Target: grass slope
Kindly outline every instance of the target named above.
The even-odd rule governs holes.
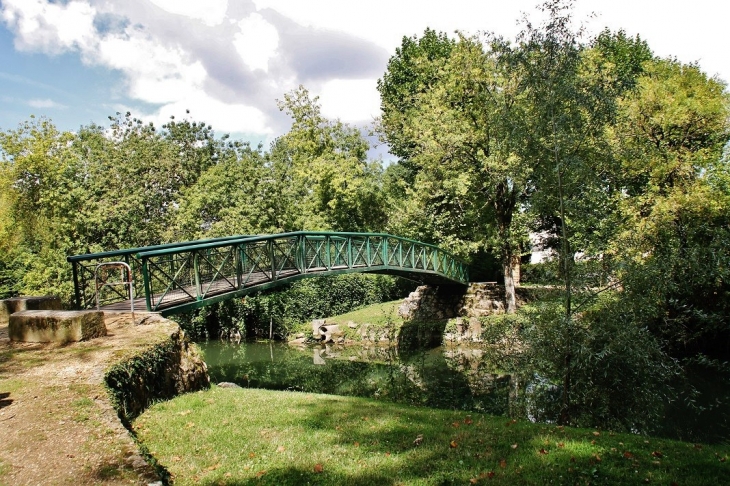
[[[706,446],[602,431],[551,426],[477,414],[414,407],[356,398],[251,389],[227,389],[214,387],[209,391],[190,394],[153,406],[133,424],[140,440],[170,473],[175,484],[374,485],[515,484],[647,484],[710,485],[727,484],[730,477],[729,446]]]

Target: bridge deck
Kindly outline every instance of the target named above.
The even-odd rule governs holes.
[[[157,309],[161,311],[194,301],[197,290],[195,285],[174,289],[165,296],[165,302]],[[211,297],[223,295],[229,293],[235,293],[241,291],[236,277],[230,280],[220,279],[206,284],[206,296]],[[242,288],[253,288],[265,283],[274,282],[266,271],[249,274]],[[130,299],[107,304],[98,308],[103,311],[130,311]],[[346,270],[350,268],[346,265],[339,265],[328,268],[324,267],[311,268],[306,274],[320,274],[331,271]],[[301,274],[297,269],[278,273],[277,280],[289,278]],[[141,297],[134,300],[134,310],[146,310],[146,298]],[[158,302],[165,294],[160,293],[152,295],[151,302]],[[355,265],[351,268],[366,268],[366,265]]]

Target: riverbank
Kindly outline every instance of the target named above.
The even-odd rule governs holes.
[[[158,480],[156,473],[140,454],[139,448],[121,422],[104,382],[106,374],[110,368],[169,341],[180,331],[177,324],[153,314],[137,314],[137,322],[144,321],[142,325],[133,325],[129,314],[106,314],[105,319],[108,336],[65,345],[9,342],[6,325],[0,328],[0,447],[0,485],[33,484],[147,484]]]
[[[214,387],[210,390],[181,396],[152,406],[133,423],[139,438],[168,472],[176,485],[211,484],[336,485],[549,484],[654,484],[709,485],[724,484],[730,475],[729,446],[710,446],[600,430],[559,427],[481,414],[409,406],[368,399],[307,393]]]

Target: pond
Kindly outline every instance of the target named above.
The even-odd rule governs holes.
[[[491,365],[481,349],[463,346],[445,346],[403,354],[396,347],[376,346],[321,346],[300,348],[277,342],[247,342],[209,341],[199,344],[207,363],[212,383],[232,382],[244,387],[249,387],[366,397],[428,407],[454,409],[517,417],[526,417],[532,420],[544,420],[539,407],[531,398],[531,391],[545,383],[533,374],[519,376],[502,373]],[[716,443],[730,441],[730,410],[722,404],[728,390],[713,390],[720,383],[707,374],[706,370],[697,371],[697,383],[704,393],[703,403],[688,406],[683,402],[676,402],[668,406],[664,423],[660,425],[658,434],[684,440]]]

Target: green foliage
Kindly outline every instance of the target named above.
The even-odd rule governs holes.
[[[380,187],[381,170],[379,163],[366,161],[368,143],[359,130],[338,120],[332,121],[323,118],[317,96],[311,99],[308,91],[302,86],[287,94],[279,102],[279,108],[293,118],[293,125],[288,133],[276,139],[272,146],[270,154],[270,166],[280,184],[274,186],[284,197],[291,227],[282,227],[283,231],[297,229],[351,231],[381,230],[386,219]]]
[[[381,105],[382,115],[381,126],[383,140],[389,144],[389,150],[400,159],[408,171],[414,173],[418,170],[409,163],[416,146],[410,134],[404,132],[405,125],[418,109],[414,105],[418,95],[428,92],[431,86],[437,83],[441,75],[440,68],[449,57],[455,44],[447,35],[427,28],[421,37],[403,37],[401,46],[397,48],[394,56],[390,58],[383,78],[378,80],[378,90],[381,96]]]
[[[485,325],[484,340],[501,347],[494,351],[501,366],[514,373],[535,373],[524,398],[525,412],[540,421],[555,421],[567,416],[571,425],[637,432],[645,434],[655,431],[663,415],[665,405],[677,395],[671,386],[682,370],[667,354],[662,343],[642,322],[643,316],[637,316],[613,293],[600,299],[566,322],[563,304],[558,300],[545,300],[532,304],[515,316],[489,320]],[[571,375],[569,409],[566,415],[561,397],[565,385],[564,378],[567,373]]]
[[[331,316],[336,316],[372,304],[390,301],[404,296],[413,288],[411,284],[386,275],[352,274],[302,279],[282,288],[250,295],[238,300],[227,301],[189,313],[173,317],[195,341],[218,337],[220,329],[238,328],[244,336],[269,338],[270,323],[273,325],[273,333],[276,338],[286,339],[301,323]]]

